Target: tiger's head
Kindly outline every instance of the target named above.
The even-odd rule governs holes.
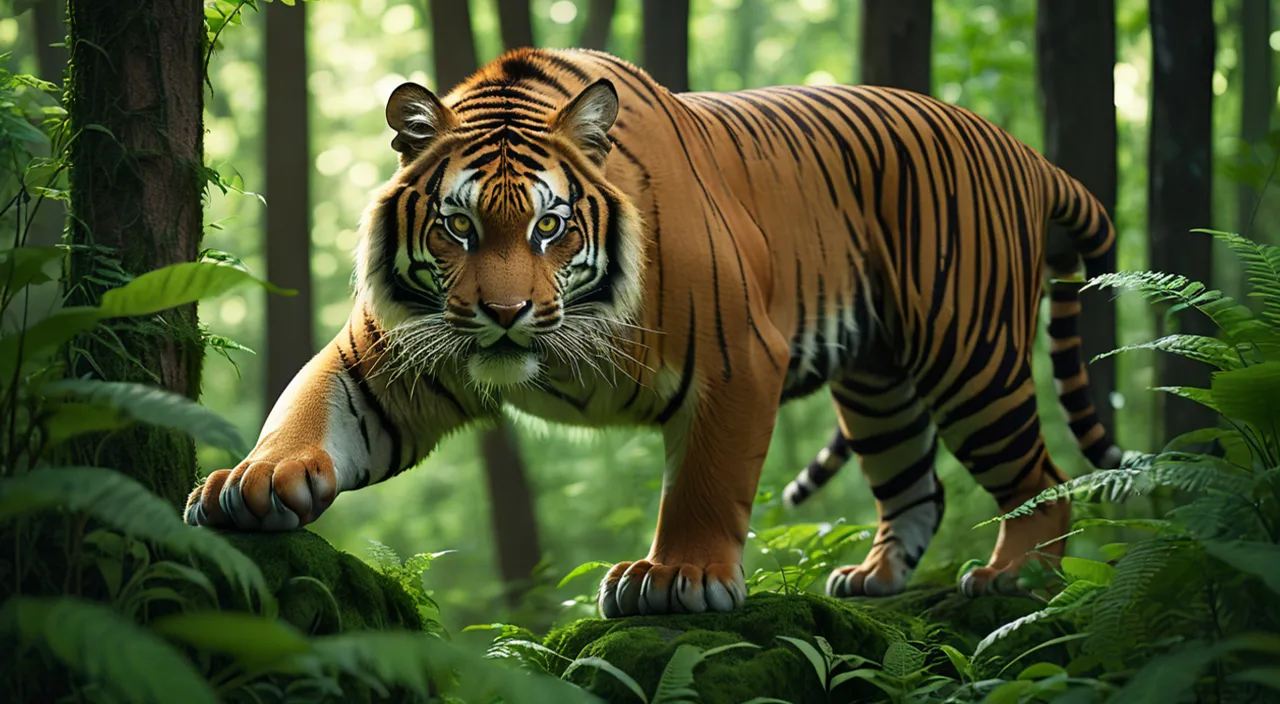
[[[366,213],[357,264],[357,285],[394,344],[393,366],[402,372],[435,371],[443,362],[457,362],[475,386],[487,390],[537,382],[547,368],[608,356],[624,327],[638,316],[642,302],[643,238],[640,216],[628,199],[605,179],[604,167],[611,145],[607,135],[618,114],[618,96],[610,81],[601,79],[560,105],[540,93],[506,82],[478,82],[453,92],[447,105],[423,86],[407,82],[392,92],[386,108],[387,122],[397,132],[391,146],[399,153],[399,169]]]

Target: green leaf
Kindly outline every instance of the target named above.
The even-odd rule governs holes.
[[[1163,392],[1179,397],[1187,399],[1200,404],[1215,411],[1220,411],[1210,390],[1196,387],[1182,386],[1161,386],[1151,388],[1152,391]]]
[[[1102,585],[1109,585],[1115,572],[1115,568],[1108,564],[1086,559],[1068,556],[1061,559],[1061,565],[1064,572],[1072,581],[1083,580]]]
[[[807,642],[797,638],[786,636],[775,636],[778,638],[791,644],[799,650],[811,664],[824,688],[827,687],[830,673],[828,662],[814,646]]]
[[[137,383],[88,380],[63,380],[40,385],[39,391],[53,398],[68,398],[104,407],[134,421],[185,432],[198,442],[219,448],[241,457],[247,455],[249,448],[234,425],[206,407],[186,397],[158,387]]]
[[[112,409],[84,403],[60,403],[53,407],[43,425],[48,433],[51,443],[60,443],[70,438],[89,433],[115,430],[128,426],[131,421],[117,413]]]
[[[66,257],[69,249],[59,246],[49,247],[24,247],[0,249],[0,289],[10,295],[28,286],[45,283],[54,279],[43,271],[47,265]]]
[[[567,583],[576,578],[600,568],[608,568],[612,567],[613,563],[601,561],[590,561],[579,565],[567,574],[557,585],[557,589],[564,587]]]
[[[90,467],[60,467],[34,470],[24,475],[0,479],[0,521],[58,508],[72,512],[86,512],[117,531],[141,540],[151,541],[175,553],[203,558],[213,564],[229,582],[237,586],[247,595],[251,590],[264,600],[272,599],[258,565],[210,530],[186,525],[177,515],[174,507],[145,488],[135,480],[115,470]]]
[[[255,277],[244,269],[228,264],[210,261],[173,264],[139,276],[123,286],[108,291],[103,295],[101,308],[105,317],[147,315],[220,295],[243,285],[253,283],[281,295],[294,295],[296,291],[285,291]]]
[[[205,680],[179,652],[151,633],[122,618],[105,606],[72,597],[12,597],[0,609],[0,631],[29,644],[41,644],[60,662],[80,675],[87,682],[115,694],[123,701],[143,703],[184,702],[214,704],[215,695]]]
[[[924,665],[927,656],[925,652],[902,640],[894,640],[888,646],[883,658],[884,670],[890,675],[897,678],[905,678],[919,671]]]
[[[1238,540],[1228,541],[1217,541],[1211,540],[1200,543],[1204,550],[1209,554],[1243,573],[1260,578],[1275,594],[1280,594],[1280,544]]]
[[[694,680],[693,670],[703,659],[703,653],[698,647],[686,644],[678,646],[665,667],[654,694],[652,704],[684,704],[698,701],[698,693],[692,687]]]
[[[41,360],[78,334],[93,327],[102,318],[97,308],[89,307],[68,307],[60,310],[20,331],[16,331],[0,338],[0,379],[7,381],[12,378],[20,362],[31,362]]]
[[[964,654],[954,647],[946,644],[940,644],[937,646],[946,655],[957,672],[959,676],[963,679],[967,678],[969,670],[969,659]]]
[[[1269,428],[1280,420],[1280,405],[1275,404],[1273,399],[1280,398],[1280,360],[1274,360],[1239,369],[1212,374],[1211,389],[1212,397],[1220,413],[1229,418],[1247,422],[1258,428]]]
[[[311,646],[304,636],[286,622],[240,612],[203,611],[180,614],[159,619],[151,624],[151,629],[161,636],[187,644],[203,651],[230,655],[247,668],[259,667],[288,657],[310,652]]]
[[[641,701],[647,703],[648,699],[640,685],[629,675],[602,658],[596,657],[584,657],[573,661],[563,673],[562,678],[567,679],[570,673],[579,667],[590,667],[608,673],[630,689]]]
[[[1240,672],[1230,675],[1227,679],[1232,682],[1252,683],[1268,687],[1273,689],[1280,690],[1280,667],[1259,667]]]
[[[1067,670],[1057,664],[1046,662],[1038,662],[1030,665],[1023,669],[1019,674],[1017,680],[1036,680],[1058,675],[1067,675]]]
[[[981,704],[1015,704],[1020,701],[1021,697],[1035,688],[1035,682],[1024,680],[1013,680],[1000,685],[990,692],[981,700]]]

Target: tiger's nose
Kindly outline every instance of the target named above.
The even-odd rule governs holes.
[[[495,321],[504,329],[509,329],[531,306],[532,302],[528,300],[510,304],[490,302],[481,300],[479,306],[482,312]]]

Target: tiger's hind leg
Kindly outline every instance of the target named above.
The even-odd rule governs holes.
[[[861,564],[839,567],[832,572],[827,583],[827,593],[833,597],[893,595],[902,591],[938,528],[944,509],[944,493],[935,471],[937,431],[911,380],[904,375],[888,377],[852,374],[832,383],[832,393],[843,431],[875,496],[880,524],[871,549]]]
[[[1065,480],[1048,455],[1042,433],[1036,405],[1036,396],[1028,359],[1014,375],[1010,385],[990,384],[976,396],[963,402],[941,421],[942,434],[949,447],[977,481],[993,495],[1002,513],[1007,513],[1042,491]],[[1070,521],[1070,504],[1065,499],[1040,505],[1029,515],[1001,522],[997,543],[986,566],[971,571],[962,577],[959,589],[970,598],[987,594],[1017,594],[1023,590],[1018,583],[1018,573],[1030,560],[1040,559],[1053,564],[1062,555]]]

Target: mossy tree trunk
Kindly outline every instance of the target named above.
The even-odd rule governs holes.
[[[925,94],[931,93],[932,30],[933,14],[932,0],[862,0],[862,10],[860,72],[862,84],[901,88]]]
[[[1070,2],[1040,0],[1037,9],[1037,66],[1044,120],[1045,157],[1082,182],[1114,218],[1117,193],[1117,130],[1114,90],[1116,27],[1114,0],[1074,0]],[[1084,359],[1088,361],[1117,347],[1114,292],[1089,290],[1082,294],[1083,313],[1080,325]],[[1109,357],[1088,363],[1090,386],[1099,421],[1114,434],[1114,410],[1108,395],[1115,389],[1116,359]],[[1070,270],[1076,268],[1080,259],[1064,228],[1051,227],[1048,254],[1057,266]],[[1108,272],[1115,269],[1117,246],[1112,248],[1102,264]]]
[[[203,10],[200,0],[70,0],[70,80],[65,100],[75,138],[70,154],[72,164],[70,241],[75,244],[112,247],[123,271],[136,276],[163,266],[197,259],[202,232]],[[203,348],[194,305],[145,320],[113,323],[118,342],[83,335],[73,348],[69,375],[151,383],[194,398],[198,395]],[[116,468],[131,475],[168,500],[180,505],[196,474],[193,442],[183,434],[138,426],[103,438],[91,437],[66,449],[72,462]],[[69,305],[97,303],[104,289],[96,274],[102,269],[102,254],[77,250],[71,259]]]

